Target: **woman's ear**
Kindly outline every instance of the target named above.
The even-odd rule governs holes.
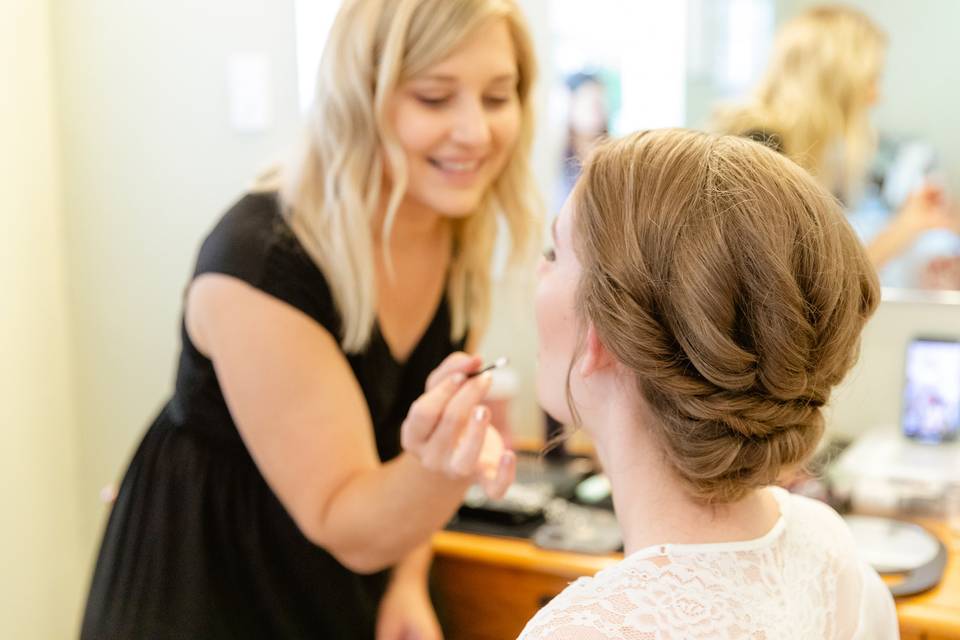
[[[594,325],[590,322],[587,327],[585,338],[584,352],[580,362],[580,375],[585,378],[602,370],[606,369],[615,364],[615,359],[601,342],[598,334]]]

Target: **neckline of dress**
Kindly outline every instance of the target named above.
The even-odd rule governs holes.
[[[391,364],[400,369],[406,368],[414,359],[422,348],[424,344],[434,331],[435,325],[439,320],[447,302],[446,290],[444,291],[427,326],[404,360],[398,359],[394,353],[381,328],[379,318],[375,318],[374,325],[375,334],[380,342]]]
[[[778,504],[779,515],[775,523],[766,533],[759,537],[746,540],[713,543],[679,544],[667,543],[651,545],[637,550],[625,557],[624,561],[642,560],[660,556],[675,556],[708,553],[727,553],[757,550],[770,547],[784,532],[789,509],[788,499],[790,494],[785,489],[775,486],[767,487]]]

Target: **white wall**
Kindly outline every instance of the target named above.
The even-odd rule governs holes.
[[[0,288],[4,301],[0,308],[0,493],[4,514],[0,535],[0,637],[33,640],[74,636],[83,579],[76,500],[77,436],[71,388],[62,224],[58,142],[54,117],[54,87],[51,56],[51,34],[47,1],[14,0],[0,4],[0,163],[0,215],[3,221],[0,236]]]
[[[268,161],[280,154],[299,129],[292,0],[169,0],[161,3],[142,0],[59,0],[52,5],[59,82],[59,121],[63,131],[64,189],[68,268],[77,365],[81,523],[87,573],[101,532],[105,510],[96,500],[100,487],[119,478],[137,441],[172,388],[174,362],[179,346],[180,301],[200,240],[216,219]],[[234,131],[228,123],[227,68],[233,52],[261,52],[267,57],[273,81],[269,97],[275,117],[274,125],[257,134]]]

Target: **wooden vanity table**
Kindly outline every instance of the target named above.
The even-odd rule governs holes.
[[[432,572],[432,585],[446,640],[514,640],[527,622],[543,605],[577,578],[591,575],[623,558],[621,554],[593,555],[542,549],[524,539],[443,530],[434,535],[433,546],[435,555]],[[917,523],[932,531],[947,546],[948,560],[943,579],[937,587],[925,593],[896,600],[902,640],[960,640],[960,534],[950,531],[945,522],[931,519],[915,519]],[[592,457],[589,444],[579,444],[569,448],[574,455]],[[539,443],[531,440],[517,443],[518,451],[538,451]]]
[[[544,603],[557,594],[570,582],[581,576],[589,576],[622,558],[619,553],[601,556],[542,550],[526,540],[444,531],[436,534],[433,540],[434,551],[433,584],[446,640],[511,640],[517,637],[525,624]],[[921,521],[923,525],[938,535],[948,547],[949,557],[943,581],[934,589],[926,593],[898,600],[897,608],[903,640],[960,640],[960,536],[950,533],[943,522]]]

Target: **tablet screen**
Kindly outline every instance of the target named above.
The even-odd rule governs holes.
[[[960,427],[960,342],[928,339],[915,339],[909,344],[906,360],[906,377],[904,394],[903,431],[906,436],[928,442],[940,442],[956,438]]]

